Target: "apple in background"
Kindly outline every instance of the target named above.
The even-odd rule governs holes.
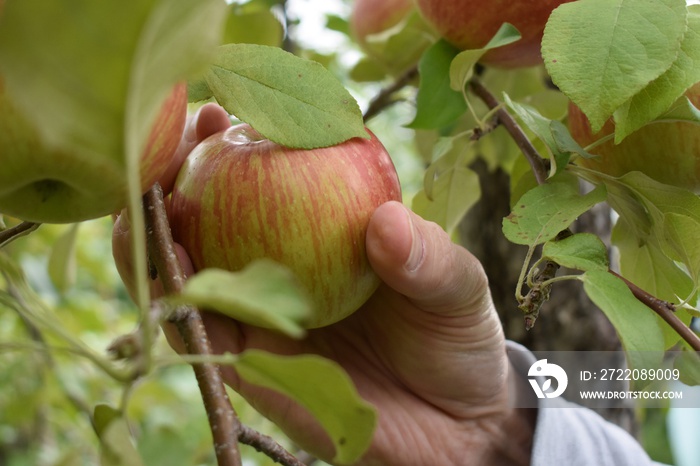
[[[127,182],[122,154],[94,154],[88,156],[51,149],[43,145],[37,130],[31,122],[15,108],[0,79],[0,151],[2,162],[0,173],[0,212],[27,221],[47,223],[71,223],[101,217],[118,211],[127,204]],[[154,122],[141,159],[140,171],[143,193],[152,186],[165,172],[180,141],[187,115],[187,84],[181,83],[175,86],[164,102]]]
[[[542,63],[540,49],[544,28],[553,9],[572,0],[415,0],[418,9],[425,19],[430,24],[449,42],[463,50],[480,48],[486,45],[499,29],[503,23],[507,22],[515,26],[521,33],[521,39],[515,43],[489,51],[482,58],[481,63],[495,67],[510,69],[537,65]]]
[[[379,279],[370,266],[365,249],[365,236],[370,217],[377,207],[387,201],[402,199],[398,177],[390,157],[374,134],[370,139],[355,138],[335,146],[311,150],[300,150],[283,147],[266,139],[245,123],[210,136],[194,149],[180,170],[171,198],[170,219],[174,240],[182,245],[191,258],[196,272],[207,267],[237,271],[255,259],[270,258],[289,267],[309,293],[315,307],[313,318],[305,324],[307,328],[322,327],[340,320],[357,310],[379,286]]]
[[[371,53],[366,40],[368,36],[381,33],[395,26],[403,20],[415,7],[412,0],[355,0],[353,5],[349,23],[351,34],[362,48]]]
[[[600,157],[588,159],[581,158],[576,161],[581,165],[615,177],[621,176],[631,171],[639,171],[660,182],[688,189],[696,193],[700,193],[700,125],[690,122],[674,121],[654,123],[645,126],[626,137],[620,144],[615,145],[612,139],[592,148],[590,152]],[[583,147],[614,133],[614,122],[610,119],[597,134],[593,134],[587,117],[575,104],[569,103],[568,123],[570,131],[575,140]],[[686,95],[695,106],[700,108],[700,82],[687,90]]]
[[[353,74],[354,79],[364,80],[371,76],[370,80],[380,79],[384,74],[399,75],[416,64],[424,52],[434,41],[437,35],[423,20],[417,12],[413,0],[354,0],[349,25],[351,35],[368,57],[361,61]]]

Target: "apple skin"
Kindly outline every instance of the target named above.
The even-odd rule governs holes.
[[[46,223],[72,223],[105,216],[120,210],[127,204],[127,182],[122,154],[79,155],[45,147],[33,123],[17,110],[4,89],[3,82],[0,78],[0,152],[2,156],[2,169],[0,173],[0,212],[27,221]],[[143,192],[152,186],[167,169],[183,132],[187,115],[187,91],[185,83],[178,83],[166,98],[154,123],[141,158],[140,172]]]
[[[369,51],[372,49],[367,47],[366,38],[371,35],[380,33],[393,27],[406,17],[415,7],[412,0],[355,0],[352,10],[349,22],[351,34],[362,48]]]
[[[619,144],[615,145],[612,139],[592,148],[589,152],[600,157],[586,159],[582,158],[576,159],[579,165],[616,177],[621,176],[631,171],[639,171],[660,182],[687,189],[700,194],[700,126],[696,123],[675,121],[650,124],[641,128],[628,136]],[[586,116],[575,104],[569,103],[568,124],[573,138],[584,147],[614,132],[614,121],[608,120],[599,133],[594,134]],[[700,108],[700,82],[686,92],[687,96],[695,106]]]
[[[489,51],[480,60],[483,64],[495,67],[509,69],[538,65],[542,63],[540,49],[544,28],[553,9],[572,0],[415,0],[416,5],[426,21],[434,27],[446,40],[462,50],[480,48],[486,45],[505,21],[513,25],[520,31],[522,36],[520,40],[512,44]]]
[[[378,287],[380,280],[371,268],[366,254],[365,237],[370,217],[377,207],[388,200],[401,200],[401,190],[397,174],[390,157],[379,140],[369,132],[371,139],[355,138],[335,146],[311,150],[300,150],[283,147],[266,139],[245,123],[210,136],[196,147],[186,160],[175,183],[170,206],[170,221],[174,240],[182,245],[191,258],[195,271],[207,268],[219,268],[237,272],[255,259],[270,258],[290,268],[308,292],[314,306],[313,317],[304,325],[308,328],[317,328],[337,322],[357,310]]]

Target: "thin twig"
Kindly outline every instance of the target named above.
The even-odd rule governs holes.
[[[37,229],[41,225],[40,223],[26,222],[21,222],[21,223],[13,227],[0,231],[0,248],[1,248],[18,238],[26,235]]]
[[[239,441],[254,448],[258,451],[264,453],[275,462],[284,466],[305,466],[305,463],[297,458],[285,449],[270,437],[243,425],[239,437]]]
[[[391,97],[397,92],[409,84],[414,78],[418,76],[418,67],[415,65],[409,69],[396,79],[396,81],[380,91],[378,95],[371,101],[363,116],[363,120],[366,122],[378,114],[383,110],[397,101]]]
[[[472,91],[491,109],[498,109],[496,114],[501,123],[526,157],[532,169],[538,184],[543,184],[547,178],[547,171],[543,159],[514,119],[502,106],[501,102],[474,76],[469,82]]]
[[[495,111],[499,122],[508,132],[513,140],[518,146],[530,165],[536,180],[540,185],[545,183],[547,179],[547,171],[542,157],[515,120],[503,107],[501,102],[485,87],[476,76],[469,80],[469,85],[474,94],[482,100],[490,110]],[[524,312],[525,327],[528,331],[533,327],[543,304],[550,298],[551,284],[542,285],[554,278],[559,268],[557,263],[550,261],[544,261],[541,265],[540,273],[535,278],[532,288],[519,304],[519,308]]]
[[[219,369],[215,364],[205,362],[192,365],[201,393],[213,436],[216,458],[219,466],[241,466],[241,459],[238,444],[238,437],[241,430],[241,424],[229,400]],[[144,195],[144,209],[146,220],[149,257],[157,269],[166,293],[179,293],[185,282],[185,274],[177,258],[164,204],[162,188],[157,184]],[[200,315],[196,309],[190,307],[189,310],[178,314],[175,324],[185,344],[187,352],[191,354],[208,355],[212,353],[211,345]]]
[[[609,272],[619,278],[625,283],[636,298],[657,314],[675,330],[695,351],[700,351],[700,337],[681,321],[675,313],[676,307],[674,304],[655,297],[628,280],[615,272],[611,270]]]

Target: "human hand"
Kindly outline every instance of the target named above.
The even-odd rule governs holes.
[[[403,465],[528,464],[534,426],[533,411],[513,409],[518,380],[508,364],[501,325],[492,303],[485,274],[478,260],[462,247],[454,244],[442,229],[414,214],[397,202],[388,202],[377,209],[371,219],[367,234],[367,254],[374,269],[384,282],[370,300],[351,316],[328,327],[310,330],[303,340],[290,339],[272,331],[243,324],[217,314],[203,312],[203,319],[214,351],[236,353],[253,348],[284,354],[312,353],[334,360],[348,372],[362,397],[377,407],[379,420],[372,445],[359,464]],[[245,383],[231,367],[222,367],[222,373],[226,382],[289,435],[297,444],[326,460],[334,456],[333,447],[321,428],[305,410],[280,394]],[[167,324],[164,329],[171,345],[179,352],[185,347],[175,330]],[[185,270],[191,273],[193,267],[180,247],[179,254]],[[128,236],[128,231],[120,230],[118,243]],[[216,132],[211,125],[200,135]]]

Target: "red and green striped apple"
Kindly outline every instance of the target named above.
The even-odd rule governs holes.
[[[370,139],[355,138],[331,147],[308,150],[287,148],[267,140],[248,125],[241,124],[209,137],[194,149],[180,170],[171,199],[170,220],[174,238],[190,255],[195,269],[216,268],[237,271],[255,259],[269,258],[290,267],[313,300],[315,311],[306,328],[322,327],[342,319],[357,310],[379,286],[379,279],[370,267],[365,250],[365,236],[370,216],[379,205],[390,200],[400,200],[401,192],[398,177],[390,157],[381,143],[373,134]]]

